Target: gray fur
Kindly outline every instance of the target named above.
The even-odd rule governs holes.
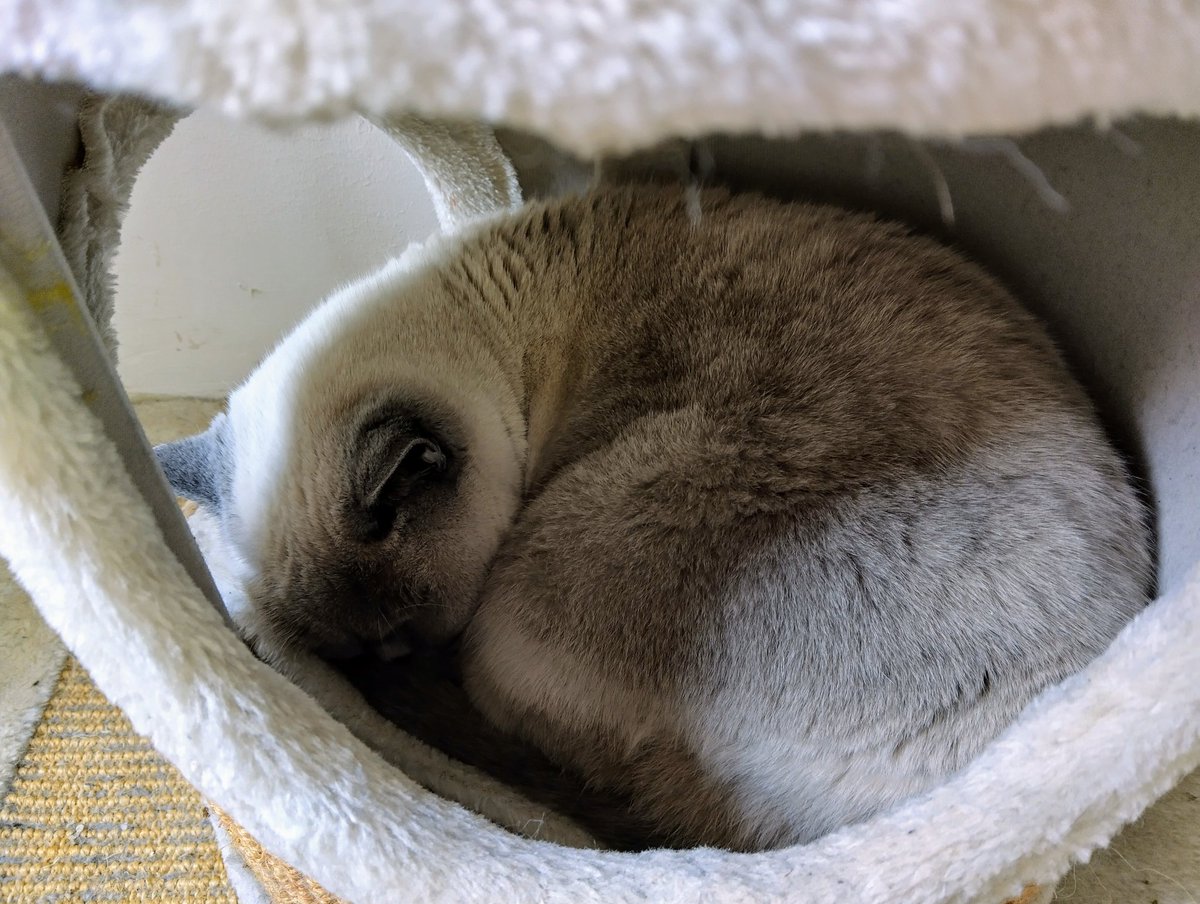
[[[286,342],[230,403],[239,441],[231,529],[247,543],[255,603],[285,643],[373,642],[398,625],[431,644],[464,630],[461,663],[465,692],[495,732],[532,745],[595,791],[629,801],[632,821],[651,825],[647,840],[753,849],[803,841],[886,809],[962,768],[1042,690],[1088,663],[1148,600],[1150,554],[1145,512],[1115,451],[1044,329],[987,274],[940,245],[859,214],[744,196],[641,187],[534,205],[431,254],[415,268],[367,279]],[[365,410],[425,411],[452,453],[452,477],[401,495],[394,527],[364,539],[344,501],[356,482],[353,447]],[[469,721],[432,708],[419,722],[466,758]],[[359,682],[385,704],[391,685],[380,675]],[[271,445],[278,466],[267,469],[254,442]],[[434,694],[389,709],[436,707]],[[493,739],[479,761],[493,762],[502,746]],[[283,410],[274,434],[263,424]]]
[[[156,446],[154,452],[168,482],[177,495],[189,500],[206,505],[219,512],[223,509],[223,500],[228,494],[231,477],[232,465],[226,417],[219,414],[204,433]]]

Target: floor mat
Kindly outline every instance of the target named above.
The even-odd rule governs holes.
[[[4,561],[0,559],[0,800],[4,796],[16,765],[22,755],[53,689],[65,657],[65,650],[55,634],[44,622],[28,597],[10,573]]]
[[[21,902],[100,901],[198,901],[235,904],[204,803],[196,791],[134,731],[124,715],[101,695],[78,662],[69,658],[0,808],[0,900]]]

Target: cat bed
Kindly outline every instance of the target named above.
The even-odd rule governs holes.
[[[394,133],[424,170],[444,229],[544,190],[581,166],[538,140],[473,124],[487,120],[532,130],[583,156],[642,148],[675,135],[821,133],[789,145],[723,136],[649,155],[637,166],[670,168],[699,159],[733,184],[854,191],[876,179],[884,207],[949,224],[965,245],[989,246],[1051,319],[1146,471],[1158,508],[1160,598],[1082,673],[1047,691],[976,761],[944,785],[881,816],[800,847],[753,855],[700,850],[625,854],[596,850],[576,827],[409,740],[363,710],[355,695],[311,662],[284,664],[302,687],[253,658],[211,603],[219,599],[124,401],[110,364],[108,261],[134,173],[178,113],[129,97],[92,97],[80,111],[84,164],[67,182],[60,244],[11,166],[0,180],[0,549],[45,616],[105,692],[198,789],[271,853],[346,901],[621,901],[996,902],[1059,878],[1200,762],[1200,531],[1195,514],[1200,497],[1200,347],[1191,285],[1200,241],[1193,221],[1200,128],[1152,122],[1096,138],[1079,129],[940,147],[893,136],[833,134],[885,126],[912,137],[1028,131],[1044,125],[1134,112],[1200,114],[1200,13],[1170,2],[1115,5],[1094,0],[857,4],[742,2],[579,5],[348,3],[331,6],[181,2],[0,2],[0,68],[154,97],[181,108],[201,103],[276,120],[361,111]],[[222,576],[219,550],[208,547],[217,583],[236,621],[239,589]]]

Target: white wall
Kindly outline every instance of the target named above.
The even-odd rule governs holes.
[[[115,323],[120,342],[120,374],[129,391],[202,396],[223,395],[243,378],[285,330],[333,288],[376,267],[437,227],[434,211],[420,175],[398,146],[363,120],[280,132],[199,112],[182,121],[146,165],[136,185],[116,263],[117,293]]]

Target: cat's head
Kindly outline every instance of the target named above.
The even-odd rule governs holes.
[[[493,554],[514,516],[520,493],[523,434],[513,421],[513,401],[497,374],[484,373],[457,327],[436,317],[437,304],[396,304],[397,294],[439,291],[401,277],[364,281],[332,299],[282,343],[230,398],[228,408],[204,433],[155,448],[158,459],[175,493],[198,502],[214,514],[253,612],[242,622],[274,649],[296,645],[334,656],[390,647],[406,632],[425,642],[441,642],[463,629],[473,613]]]

